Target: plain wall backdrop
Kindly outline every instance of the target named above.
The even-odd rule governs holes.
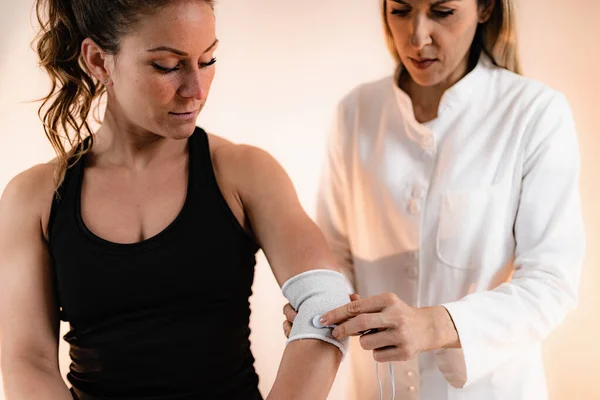
[[[197,122],[208,130],[236,142],[252,144],[268,150],[280,161],[294,182],[302,203],[312,217],[319,174],[323,160],[325,139],[336,102],[348,91],[359,83],[392,73],[393,66],[385,48],[377,0],[315,0],[293,1],[271,0],[221,0],[217,7],[217,28],[220,41],[216,77],[208,104]],[[598,372],[600,325],[600,271],[600,249],[595,244],[600,238],[600,139],[596,127],[600,125],[598,66],[600,62],[600,25],[596,20],[600,14],[600,2],[596,0],[520,0],[519,35],[525,75],[535,78],[565,93],[572,107],[578,128],[582,160],[581,190],[588,243],[580,293],[580,307],[545,343],[545,359],[552,400],[600,400],[600,382]],[[32,0],[0,0],[0,192],[14,175],[35,164],[54,157],[37,116],[37,104],[28,102],[44,95],[48,87],[47,77],[38,69],[36,56],[30,47],[33,31]],[[262,392],[266,395],[274,379],[285,343],[281,327],[283,319],[281,310],[285,302],[265,260],[260,253],[253,292],[252,342]],[[329,399],[353,399],[348,365],[343,364]],[[67,348],[61,343],[60,354],[62,371],[68,368]]]

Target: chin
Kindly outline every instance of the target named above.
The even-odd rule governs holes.
[[[419,71],[412,71],[408,68],[407,71],[414,82],[418,85],[422,87],[431,87],[440,84],[442,80],[439,75],[440,74],[435,73]]]
[[[162,130],[162,135],[163,137],[175,140],[182,140],[187,139],[192,136],[195,130],[196,126],[195,122],[191,122],[184,125],[173,127],[172,126],[168,127],[164,127]]]

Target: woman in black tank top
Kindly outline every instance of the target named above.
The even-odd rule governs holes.
[[[322,235],[301,208],[288,176],[269,155],[253,147],[235,145],[194,126],[197,115],[204,106],[214,73],[216,41],[212,1],[102,0],[37,0],[37,12],[43,27],[38,42],[38,54],[54,85],[43,107],[44,126],[59,158],[18,175],[9,185],[0,204],[0,292],[7,293],[0,305],[3,362],[7,399],[133,399],[160,400],[217,399],[261,399],[249,339],[249,303],[257,250],[263,248],[280,285],[293,276],[313,268],[335,268]],[[296,341],[287,347],[270,399],[320,399],[328,394],[342,354],[332,345],[314,340]],[[71,330],[63,337],[70,345],[69,387],[62,381],[57,365],[58,319],[69,322]],[[93,133],[86,120],[96,98],[106,93],[107,107],[101,127]]]

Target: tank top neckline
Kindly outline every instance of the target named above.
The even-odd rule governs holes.
[[[186,192],[184,203],[176,217],[163,229],[155,235],[141,241],[130,243],[120,243],[111,241],[98,236],[87,227],[81,213],[82,191],[83,181],[86,159],[85,155],[80,159],[76,167],[77,171],[76,175],[75,198],[76,206],[74,209],[76,220],[81,233],[94,244],[108,250],[116,252],[132,252],[145,251],[153,249],[160,246],[163,241],[175,231],[184,221],[190,205],[193,190],[194,168],[195,166],[194,137],[199,133],[197,128],[192,135],[187,139],[188,155],[188,168]]]

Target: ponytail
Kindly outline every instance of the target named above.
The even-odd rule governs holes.
[[[99,82],[88,73],[81,59],[81,46],[84,36],[78,26],[70,0],[37,0],[36,11],[41,30],[38,35],[37,50],[41,65],[50,76],[51,86],[49,93],[44,98],[38,113],[43,123],[45,133],[56,153],[58,164],[55,173],[56,188],[62,183],[66,170],[90,149],[93,143],[92,131],[87,121],[94,99],[102,94],[104,87],[99,88]],[[88,135],[91,139],[86,149],[81,146]]]

